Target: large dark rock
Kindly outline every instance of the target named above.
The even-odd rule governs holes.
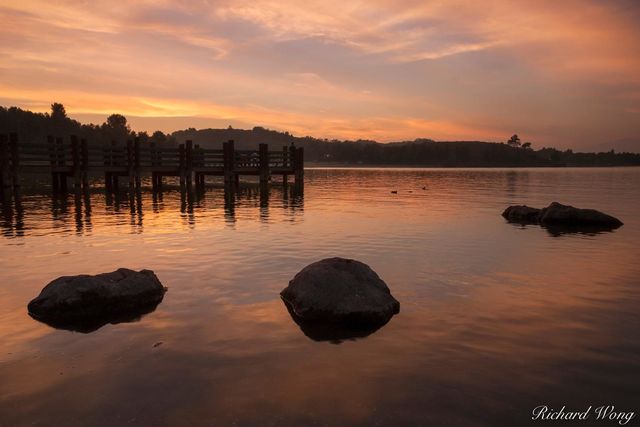
[[[63,276],[52,281],[41,291],[40,295],[28,303],[28,311],[31,316],[52,326],[84,332],[94,330],[107,323],[116,323],[134,320],[151,311],[162,301],[166,289],[151,270],[134,271],[122,268],[113,272],[94,275]]]
[[[553,202],[547,207],[541,210],[539,221],[542,224],[552,225],[556,224],[567,225],[576,225],[595,226],[618,227],[624,224],[620,220],[614,217],[593,209],[582,209],[571,206],[561,204],[557,202]]]
[[[594,231],[611,230],[619,227],[624,224],[614,217],[593,209],[582,209],[554,202],[547,207],[542,209],[538,209],[521,205],[516,205],[508,207],[502,214],[509,222],[514,222],[524,224],[539,224],[547,228],[553,227],[555,231],[561,233],[564,228],[573,232],[586,231]]]
[[[389,321],[392,316],[399,312],[400,304],[391,294],[385,282],[367,265],[355,260],[340,258],[330,258],[313,263],[303,269],[290,281],[288,286],[281,292],[281,296],[289,308],[294,320],[303,325],[334,325],[360,331],[379,327]]]

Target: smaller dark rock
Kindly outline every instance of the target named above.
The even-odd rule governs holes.
[[[540,214],[541,210],[523,205],[515,205],[507,208],[505,210],[502,214],[502,216],[511,222],[530,223],[538,223],[538,218]]]
[[[501,215],[510,222],[525,224],[538,224],[546,228],[553,228],[554,230],[552,234],[557,235],[563,234],[566,228],[566,232],[582,232],[595,233],[603,231],[609,231],[624,225],[621,221],[614,217],[593,209],[582,209],[554,202],[547,207],[542,209],[538,209],[522,205],[509,206]]]
[[[547,207],[542,210],[539,217],[539,222],[544,225],[552,225],[556,224],[565,225],[571,225],[600,226],[616,228],[624,224],[621,221],[614,217],[593,209],[582,209],[567,205],[564,205],[557,202],[553,202]]]
[[[151,270],[134,271],[122,268],[113,272],[95,275],[63,276],[52,281],[41,291],[40,295],[28,304],[28,313],[36,319],[57,328],[67,329],[83,332],[90,332],[108,323],[117,323],[137,320],[141,316],[154,310],[162,300],[166,289]]]

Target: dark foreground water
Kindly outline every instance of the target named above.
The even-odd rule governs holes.
[[[190,196],[174,191],[107,198],[100,189],[80,198],[25,194],[18,205],[3,205],[0,244],[0,425],[427,425],[476,426],[550,424],[531,421],[531,410],[540,405],[577,411],[608,404],[637,415],[628,425],[639,423],[640,390],[640,168],[616,169],[416,170],[308,170],[303,193],[273,185],[267,195],[254,185],[243,185],[233,200],[216,187],[202,195]],[[289,315],[278,294],[296,272],[309,263],[332,255],[356,258],[371,265],[388,284],[402,309],[384,328],[361,340],[317,341],[307,337]],[[136,322],[106,325],[91,333],[57,330],[28,317],[25,305],[51,280],[62,275],[111,271],[121,266],[153,269],[169,290],[159,308]],[[626,224],[616,231],[597,234],[566,233],[507,224],[499,214],[507,205],[525,203],[540,207],[555,201],[603,210],[622,219]],[[618,425],[616,421],[597,421],[594,414],[580,425]]]

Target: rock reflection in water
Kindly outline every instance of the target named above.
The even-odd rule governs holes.
[[[552,225],[544,224],[538,224],[537,222],[525,221],[507,221],[507,223],[515,227],[524,229],[530,227],[541,228],[547,231],[548,234],[553,237],[562,237],[560,236],[575,234],[589,236],[595,236],[599,234],[615,232],[618,227],[604,226],[597,226],[591,225],[587,226],[567,225],[560,225],[556,224]]]
[[[303,319],[296,315],[292,308],[284,299],[283,302],[293,321],[298,325],[305,336],[315,341],[328,341],[334,344],[340,344],[344,341],[351,340],[355,340],[365,338],[377,331],[388,323],[390,319],[381,323],[374,324],[370,324],[366,326],[355,326],[347,324],[335,323],[330,323],[318,321],[310,321]]]
[[[29,313],[32,318],[56,329],[68,330],[73,332],[88,333],[94,332],[108,324],[115,324],[136,322],[141,320],[144,316],[155,311],[162,301],[162,300],[148,305],[140,306],[125,313],[117,313],[107,316],[96,317],[89,319],[61,320],[43,319]]]

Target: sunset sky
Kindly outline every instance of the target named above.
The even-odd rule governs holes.
[[[64,103],[70,116],[84,122],[102,123],[108,114],[116,112],[126,115],[134,129],[171,131],[188,127],[265,127],[318,137],[391,141],[423,137],[441,140],[506,140],[513,132],[538,146],[585,149],[622,139],[635,141],[640,151],[640,1],[589,1],[415,1],[411,0],[321,1],[264,0],[242,1],[73,1],[3,0],[0,6],[0,105],[46,112],[53,101]]]

